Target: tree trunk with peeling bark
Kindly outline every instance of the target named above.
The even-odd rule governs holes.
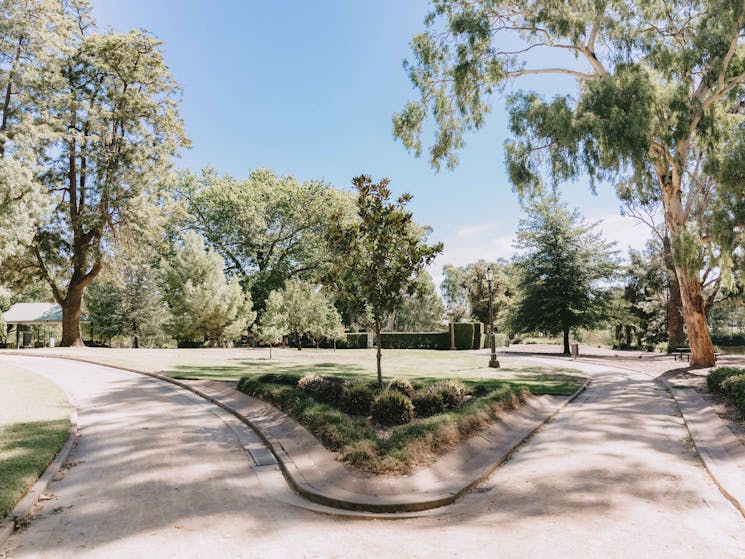
[[[685,340],[684,322],[682,312],[683,306],[680,289],[674,264],[673,265],[672,249],[669,236],[665,235],[663,238],[663,253],[667,276],[668,297],[667,300],[667,313],[668,353],[672,352],[678,347],[684,344]]]
[[[680,183],[681,169],[685,169],[685,158],[679,154],[687,153],[687,148],[679,147],[677,162],[669,168],[665,164],[657,163],[657,174],[661,190],[666,224],[670,237],[672,249],[672,257],[680,290],[682,305],[682,311],[691,350],[690,367],[713,367],[716,363],[713,346],[708,328],[703,290],[699,276],[700,270],[691,264],[693,260],[676,253],[687,241],[683,237],[688,230],[682,200],[682,192]]]

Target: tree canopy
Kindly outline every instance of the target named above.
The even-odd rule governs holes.
[[[144,31],[137,30],[126,33],[97,32],[87,2],[5,2],[21,11],[15,24],[0,27],[0,59],[26,60],[17,54],[27,46],[35,44],[37,32],[45,36],[42,79],[27,78],[33,82],[32,95],[20,95],[4,114],[10,123],[37,122],[45,137],[36,143],[33,160],[24,155],[22,174],[41,185],[43,214],[34,223],[34,233],[5,269],[34,274],[48,283],[63,312],[62,345],[81,345],[79,320],[84,289],[94,280],[124,241],[144,235],[151,222],[149,194],[168,169],[179,148],[187,144],[177,107],[181,93],[164,62],[160,42]],[[4,74],[6,96],[20,86],[13,81],[19,73],[12,69]],[[19,129],[10,143],[20,142],[21,133]]]
[[[438,293],[430,275],[425,270],[417,276],[413,292],[405,294],[401,304],[397,307],[389,318],[387,325],[391,331],[404,332],[419,332],[438,331],[442,329],[442,323],[445,312],[445,308],[442,299]]]
[[[229,270],[238,275],[250,290],[257,309],[261,311],[270,292],[281,288],[290,277],[313,281],[321,277],[331,262],[324,236],[333,214],[352,215],[353,202],[350,196],[322,181],[309,181],[301,183],[292,177],[281,177],[268,170],[255,170],[242,182],[229,176],[221,176],[213,169],[204,169],[201,174],[183,173],[177,178],[175,190],[188,215],[183,221],[185,226],[203,234],[210,245],[226,260]]]
[[[259,330],[263,333],[262,337],[271,340],[276,340],[276,334],[292,336],[298,350],[302,349],[302,337],[307,336],[312,340],[317,342],[325,338],[332,339],[339,339],[345,334],[340,315],[330,300],[318,287],[301,281],[297,279],[292,279],[287,281],[283,288],[271,292],[268,298],[265,311],[261,315],[260,326]]]
[[[394,117],[394,133],[409,148],[421,154],[424,122],[431,113],[437,130],[429,155],[433,164],[455,166],[467,132],[484,126],[491,93],[503,91],[508,83],[527,75],[555,74],[573,77],[578,83],[578,94],[559,94],[549,100],[534,92],[519,89],[506,100],[512,137],[505,145],[507,167],[512,182],[523,195],[542,190],[545,171],[555,183],[583,176],[643,190],[661,202],[681,298],[694,367],[714,365],[713,348],[706,324],[704,288],[710,283],[712,271],[723,271],[722,287],[731,287],[732,249],[742,242],[742,182],[731,178],[742,175],[743,119],[745,92],[745,3],[725,0],[654,0],[640,4],[623,0],[548,4],[531,0],[433,0],[431,13],[426,18],[427,31],[412,39],[415,61],[405,66],[421,97]]]
[[[194,232],[186,232],[182,237],[182,244],[175,247],[170,258],[163,262],[164,294],[172,315],[167,329],[176,340],[189,341],[202,341],[219,345],[226,344],[246,333],[249,326],[257,316],[252,307],[250,296],[244,294],[237,277],[225,278],[223,258],[211,249],[207,249],[202,236]]]
[[[577,210],[570,211],[555,197],[545,197],[531,201],[526,207],[527,217],[521,220],[518,228],[516,247],[523,252],[514,260],[517,274],[517,290],[516,299],[508,315],[507,321],[511,330],[517,332],[544,332],[550,335],[563,334],[564,353],[570,353],[569,340],[570,330],[582,327],[593,328],[606,322],[611,301],[608,283],[614,276],[618,265],[612,245],[604,241],[592,224],[586,224]]]
[[[443,248],[441,243],[426,245],[426,231],[414,223],[412,213],[405,208],[412,196],[405,193],[392,202],[388,179],[383,179],[375,184],[369,176],[361,175],[352,180],[357,193],[356,205],[357,213],[356,219],[346,219],[337,211],[325,235],[334,256],[333,263],[325,279],[358,315],[368,317],[374,330],[377,344],[377,362],[378,384],[382,388],[381,354],[380,333],[386,317],[402,304],[406,293],[412,294],[416,286],[416,278]]]

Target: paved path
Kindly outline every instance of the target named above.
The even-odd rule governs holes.
[[[258,557],[547,557],[745,558],[745,520],[713,485],[686,440],[687,435],[668,395],[647,376],[578,363],[595,378],[592,387],[535,436],[482,486],[437,515],[396,521],[357,520],[298,509],[288,503],[286,486],[261,483],[242,447],[251,435],[226,421],[223,413],[192,395],[154,379],[97,366],[59,360],[0,356],[0,361],[33,368],[64,387],[80,407],[81,438],[63,478],[48,487],[56,498],[48,501],[27,530],[10,537],[5,556],[17,558]]]

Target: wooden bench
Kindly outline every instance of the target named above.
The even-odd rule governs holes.
[[[687,347],[680,347],[675,349],[672,353],[676,362],[679,358],[682,362],[683,357],[685,356],[687,361],[690,361],[691,349]],[[714,352],[715,359],[720,356],[720,352]]]

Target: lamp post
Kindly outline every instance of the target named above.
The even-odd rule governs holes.
[[[493,322],[493,270],[491,266],[489,266],[486,272],[486,276],[489,293],[489,334],[491,354],[490,352],[489,368],[499,368],[501,363],[497,360],[496,349],[496,345]]]

